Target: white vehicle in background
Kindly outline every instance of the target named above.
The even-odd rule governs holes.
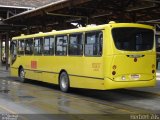
[[[2,53],[1,60],[2,64],[5,64],[6,62],[6,57],[5,46],[5,42],[3,40],[2,47]],[[8,64],[10,64],[10,56],[9,58],[10,54],[10,51],[8,54]],[[10,49],[10,40],[9,43],[9,48],[7,49]]]

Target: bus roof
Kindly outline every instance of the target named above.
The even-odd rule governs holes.
[[[53,30],[50,32],[44,32],[46,33],[41,32],[34,34],[27,35],[21,34],[21,36],[13,37],[12,40],[23,39],[30,38],[43,37],[48,36],[59,35],[64,34],[75,33],[88,31],[101,30],[105,29],[107,26],[114,27],[125,27],[123,26],[128,27],[139,27],[151,29],[154,29],[154,27],[149,25],[134,23],[119,23],[111,22],[108,24],[93,26],[90,25],[86,27],[81,27],[73,29],[61,30],[59,31]]]

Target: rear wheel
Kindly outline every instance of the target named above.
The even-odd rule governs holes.
[[[66,72],[62,72],[60,75],[59,80],[60,90],[63,92],[68,92],[69,90],[70,85],[69,84],[69,78],[67,73]]]
[[[21,82],[25,82],[25,73],[23,68],[20,68],[19,73],[19,81]]]

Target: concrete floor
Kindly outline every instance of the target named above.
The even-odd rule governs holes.
[[[124,89],[104,91],[89,90],[79,89],[74,89],[69,93],[63,93],[59,91],[58,87],[53,85],[40,82],[33,81],[29,81],[26,83],[21,83],[17,81],[17,78],[9,78],[9,72],[1,68],[0,71],[0,113],[2,118],[8,117],[7,114],[11,118],[18,118],[24,120],[30,120],[34,119],[41,120],[51,120],[55,119],[66,120],[98,120],[114,119],[119,119],[126,120],[131,119],[132,115],[149,115],[150,118],[152,114],[156,115],[160,114],[160,81],[158,80],[157,86],[153,88],[144,88]],[[160,116],[159,117],[160,120]]]

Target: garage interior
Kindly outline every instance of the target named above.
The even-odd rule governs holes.
[[[30,0],[26,2],[16,2],[16,0],[11,2],[8,0],[8,2],[4,3],[0,1],[0,8],[0,38],[1,42],[0,47],[0,51],[1,62],[4,52],[6,57],[5,61],[6,69],[7,71],[9,67],[8,61],[9,53],[9,42],[13,36],[17,36],[23,34],[32,34],[40,32],[46,32],[54,30],[60,30],[67,29],[76,28],[80,26],[85,26],[89,24],[94,24],[98,25],[102,24],[106,24],[110,21],[114,21],[120,23],[127,22],[142,23],[151,25],[155,26],[156,32],[156,37],[159,42],[160,34],[160,17],[159,19],[160,11],[160,1],[158,0],[106,0],[49,0],[44,0],[44,2]]]
[[[80,26],[107,24],[111,21],[115,21],[117,23],[140,23],[155,26],[156,45],[160,44],[160,0],[26,0],[0,0],[0,111],[2,119],[34,120],[80,120],[108,120],[112,119],[116,120],[141,119],[160,119],[160,63],[159,66],[159,70],[156,71],[154,51],[147,54],[147,51],[143,56],[143,52],[133,55],[127,54],[127,57],[131,57],[132,64],[126,62],[126,58],[120,60],[125,61],[124,66],[121,67],[122,62],[118,59],[116,64],[109,63],[107,66],[111,65],[111,75],[115,70],[118,74],[120,66],[124,72],[124,76],[119,76],[122,80],[134,66],[135,72],[128,77],[135,77],[134,81],[127,81],[127,84],[135,81],[136,85],[140,83],[144,84],[147,79],[137,82],[137,78],[148,70],[147,76],[153,73],[150,78],[154,77],[157,84],[153,87],[146,87],[126,88],[110,90],[104,90],[73,88],[72,87],[70,93],[64,93],[60,91],[60,85],[56,85],[51,83],[46,83],[47,77],[51,74],[57,74],[53,65],[53,71],[48,71],[50,74],[46,74],[43,81],[38,81],[30,79],[27,79],[26,83],[20,82],[20,78],[11,76],[10,59],[10,42],[12,37],[21,35],[22,34],[32,34],[42,32],[46,32],[54,30],[60,30],[76,28]],[[82,72],[82,65],[74,61],[73,67],[68,62],[69,59],[65,59],[66,65],[69,66],[74,72],[74,65],[78,71]],[[56,65],[60,64],[60,60],[53,60],[46,58],[49,60],[43,59],[44,68],[49,66],[48,64],[51,60]],[[42,69],[45,71],[35,71],[36,74],[27,74],[30,76],[40,77],[48,70]],[[95,63],[85,60],[88,66],[96,68],[101,65],[96,61]],[[30,59],[24,59],[31,63],[27,66],[36,66],[34,61],[35,57]],[[97,85],[96,80],[99,80],[103,82],[103,78],[90,79],[93,80],[93,84]],[[78,84],[82,81],[83,82],[82,87],[87,84],[86,79],[82,79]],[[148,56],[145,62],[141,61],[144,55]],[[50,76],[51,81],[57,78],[53,76]],[[83,69],[86,71],[93,74],[91,70]],[[78,75],[73,75],[78,82]],[[16,58],[20,60],[18,54]],[[83,63],[83,60],[76,59],[78,60]],[[85,78],[93,78],[92,76],[88,77]],[[136,57],[139,57],[138,62]],[[106,64],[102,63],[103,67]],[[79,58],[78,56],[73,58]],[[136,66],[137,62],[139,66]],[[120,81],[121,84],[124,81]],[[102,71],[97,71],[98,73]],[[108,73],[108,71],[103,73]],[[118,56],[117,54],[113,54]]]

